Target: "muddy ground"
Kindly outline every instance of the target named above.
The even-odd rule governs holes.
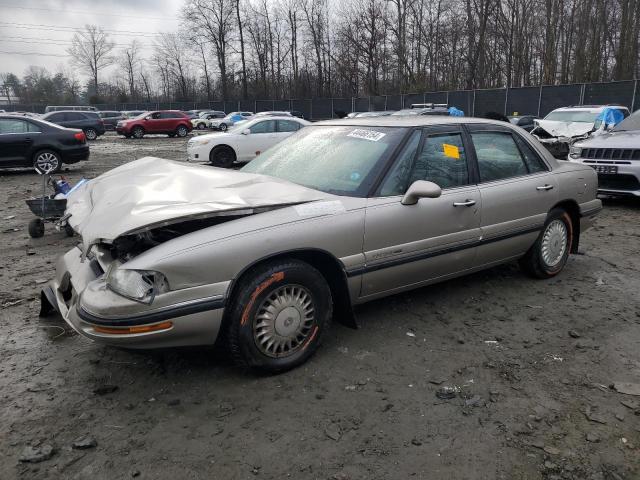
[[[210,348],[136,353],[95,344],[77,335],[59,319],[38,319],[40,286],[52,277],[55,258],[78,241],[49,228],[43,239],[29,239],[25,224],[32,217],[23,200],[40,192],[40,177],[29,171],[0,173],[0,241],[0,478],[157,479],[284,479],[556,479],[631,480],[640,478],[640,396],[624,395],[608,387],[615,381],[640,382],[640,201],[607,201],[596,227],[583,237],[580,255],[572,256],[563,274],[550,281],[535,281],[524,276],[514,264],[367,304],[356,311],[362,327],[357,331],[335,324],[318,354],[305,366],[278,376],[259,376],[234,368],[222,353]],[[126,140],[107,135],[92,144],[91,161],[70,167],[65,174],[74,182],[147,154],[183,160],[185,140],[161,138]],[[19,462],[27,447],[50,458],[38,463]],[[444,386],[461,388],[453,399],[441,399],[435,394]],[[91,447],[87,449],[71,448],[82,436]]]

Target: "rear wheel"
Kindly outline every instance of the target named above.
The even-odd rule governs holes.
[[[186,126],[182,125],[181,125],[177,127],[176,132],[177,136],[181,138],[186,137],[188,133],[188,130]]]
[[[142,127],[136,126],[138,127],[134,127],[132,131],[132,136],[137,139],[140,139],[144,137],[145,133],[144,129]]]
[[[203,123],[199,123],[197,126],[198,129],[200,130],[204,130],[206,129],[206,125]]]
[[[87,140],[96,140],[98,136],[97,131],[93,128],[87,128],[84,130]]]
[[[221,123],[219,127],[220,130],[222,131],[226,131],[228,128],[226,124],[225,123]]]
[[[570,251],[573,239],[573,224],[570,215],[564,209],[556,208],[549,212],[543,229],[535,243],[520,261],[521,268],[528,274],[537,278],[550,278],[560,273],[566,264]]]
[[[234,360],[238,365],[275,373],[294,368],[309,359],[318,348],[331,320],[333,308],[331,292],[325,279],[314,267],[302,261],[285,259],[262,265],[241,280],[229,311],[227,339]]]
[[[226,146],[218,146],[211,151],[210,156],[210,163],[214,166],[224,168],[230,168],[236,160],[236,156],[234,151],[230,147]]]
[[[52,150],[39,150],[34,156],[34,168],[38,171],[42,173],[56,173],[60,171],[62,167],[62,160],[59,154]]]

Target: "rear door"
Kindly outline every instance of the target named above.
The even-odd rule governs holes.
[[[556,204],[558,197],[556,180],[542,158],[522,135],[506,127],[485,124],[466,125],[472,141],[473,149],[472,154],[476,157],[479,176],[479,185],[482,202],[482,240],[478,250],[478,261],[482,266],[523,255],[534,242],[543,226],[548,212]]]
[[[65,117],[65,113],[63,112],[59,112],[51,114],[44,120],[46,121],[57,124],[62,126],[66,126]]]
[[[276,137],[277,143],[285,139],[293,134],[304,126],[298,122],[294,120],[277,120],[277,130]]]
[[[459,125],[451,125],[414,131],[382,183],[376,197],[368,199],[365,226],[364,252],[366,264],[363,269],[362,297],[370,297],[416,286],[473,268],[475,264],[476,246],[480,238],[481,198],[475,179],[476,175],[467,153],[469,146]],[[442,187],[442,195],[438,198],[422,198],[414,205],[402,205],[401,200],[408,187],[416,180],[428,180]]]
[[[24,120],[3,118],[5,119],[0,119],[0,165],[7,167],[24,165],[29,159],[27,158],[34,141],[34,135],[40,135],[38,127]]]
[[[65,112],[64,115],[64,126],[70,128],[82,129],[88,126],[90,122],[84,114],[80,112]]]

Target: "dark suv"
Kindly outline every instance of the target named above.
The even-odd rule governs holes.
[[[185,137],[193,128],[192,124],[188,116],[181,111],[173,110],[165,110],[161,111],[156,111],[146,112],[135,118],[119,121],[116,127],[117,133],[128,138],[142,138],[146,134],[166,134],[170,137]]]
[[[42,115],[41,119],[64,127],[84,130],[87,140],[94,140],[105,133],[106,129],[103,121],[97,112],[85,111],[55,111]]]
[[[106,130],[115,130],[117,123],[121,120],[126,118],[121,111],[99,111],[99,115],[103,120]]]
[[[86,142],[84,133],[80,130],[69,129],[33,118],[0,114],[0,167],[23,167],[46,166],[56,172],[60,170],[63,164],[75,163],[89,158],[89,147]]]

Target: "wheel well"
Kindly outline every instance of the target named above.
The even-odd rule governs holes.
[[[247,267],[233,280],[227,298],[228,300],[234,297],[240,284],[242,279],[247,275],[256,267],[268,262],[281,259],[295,259],[303,261],[311,265],[315,268],[322,274],[331,290],[332,297],[334,301],[334,318],[347,326],[357,327],[350,299],[346,275],[342,265],[339,260],[329,253],[321,250],[296,250],[294,251],[284,252],[261,259]]]
[[[572,200],[563,200],[554,206],[553,208],[560,208],[566,211],[570,216],[572,222],[573,230],[573,236],[572,243],[570,251],[575,254],[578,250],[579,245],[580,229],[580,212],[578,204]]]
[[[62,162],[62,155],[60,151],[56,148],[54,147],[47,146],[45,147],[39,147],[35,149],[32,155],[32,163],[35,162],[37,156],[40,152],[48,150],[52,151],[58,155]]]
[[[234,159],[237,159],[237,155],[233,147],[230,146],[225,144],[220,144],[222,145],[217,145],[211,149],[210,154],[209,153],[210,159],[213,152],[214,152],[219,149],[224,148],[230,149],[233,153],[234,157]]]

